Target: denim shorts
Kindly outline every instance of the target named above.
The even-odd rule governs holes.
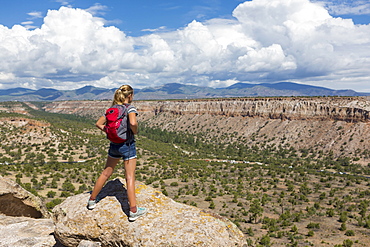
[[[108,156],[118,159],[121,158],[124,160],[128,160],[133,159],[137,157],[136,150],[136,146],[135,141],[130,141],[132,142],[118,143],[110,143],[109,151],[108,152]]]

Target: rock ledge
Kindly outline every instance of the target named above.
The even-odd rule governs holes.
[[[118,178],[108,182],[99,195],[99,202],[94,210],[87,210],[86,205],[89,195],[88,193],[76,195],[68,198],[62,203],[54,208],[55,237],[65,246],[78,246],[82,240],[96,242],[104,246],[205,246],[209,247],[216,246],[246,246],[243,233],[229,220],[216,214],[201,209],[176,202],[154,189],[137,181],[136,190],[138,205],[147,207],[149,211],[146,215],[133,222],[129,222],[127,216],[129,208],[124,179]]]

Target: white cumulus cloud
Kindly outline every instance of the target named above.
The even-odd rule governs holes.
[[[41,27],[33,30],[17,25],[10,28],[0,25],[0,88],[20,86],[36,88],[51,87],[62,89],[78,88],[87,85],[113,88],[127,82],[135,87],[155,86],[166,83],[176,82],[218,87],[238,82],[262,82],[295,81],[339,89],[350,88],[360,91],[370,91],[369,81],[370,49],[370,25],[355,25],[352,20],[332,17],[323,3],[313,2],[306,0],[254,0],[242,3],[233,12],[234,19],[214,19],[202,22],[194,20],[185,27],[171,32],[158,31],[152,34],[139,37],[131,37],[113,26],[106,26],[105,20],[94,16],[94,11],[105,10],[104,6],[98,4],[87,10],[62,7],[58,10],[49,10]]]

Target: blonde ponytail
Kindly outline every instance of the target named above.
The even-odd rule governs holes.
[[[133,94],[133,88],[129,85],[122,85],[121,87],[116,90],[114,96],[113,100],[112,105],[119,104],[124,104],[126,99],[130,96],[129,95]]]

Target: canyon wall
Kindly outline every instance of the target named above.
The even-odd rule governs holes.
[[[160,113],[170,113],[175,115],[198,114],[206,114],[230,117],[260,117],[270,119],[305,120],[330,120],[350,122],[370,122],[370,101],[364,97],[328,97],[306,98],[284,97],[282,98],[245,98],[223,99],[187,100],[143,101],[135,101],[134,104],[140,112],[146,114],[151,113],[156,115]],[[49,112],[60,113],[69,113],[96,117],[104,114],[104,110],[110,105],[110,101],[65,101],[49,103],[44,109]]]
[[[172,131],[183,132],[198,136],[198,138],[217,144],[235,142],[242,143],[247,146],[260,145],[271,145],[282,146],[287,148],[292,147],[296,149],[312,149],[318,151],[333,152],[335,156],[347,156],[365,158],[363,164],[367,165],[370,161],[370,97],[271,97],[269,98],[242,98],[182,100],[133,101],[139,112],[139,123],[145,123],[150,126]],[[61,101],[47,103],[43,108],[46,112],[73,114],[86,116],[96,119],[104,114],[105,110],[111,105],[111,101]],[[27,114],[27,106],[37,109],[37,105],[18,103],[9,104],[5,103],[0,104],[0,112],[14,112]]]
[[[184,132],[200,136],[206,140],[218,140],[214,143],[222,143],[239,142],[247,146],[260,145],[273,145],[287,147],[293,147],[297,149],[312,149],[317,151],[332,152],[337,156],[365,157],[363,164],[369,163],[370,149],[370,99],[365,97],[286,97],[272,98],[239,98],[190,100],[134,101],[139,113],[139,122],[144,122],[150,126],[173,131]],[[98,118],[111,103],[110,101],[65,101],[50,103],[43,108],[47,111],[58,113],[70,113]]]

